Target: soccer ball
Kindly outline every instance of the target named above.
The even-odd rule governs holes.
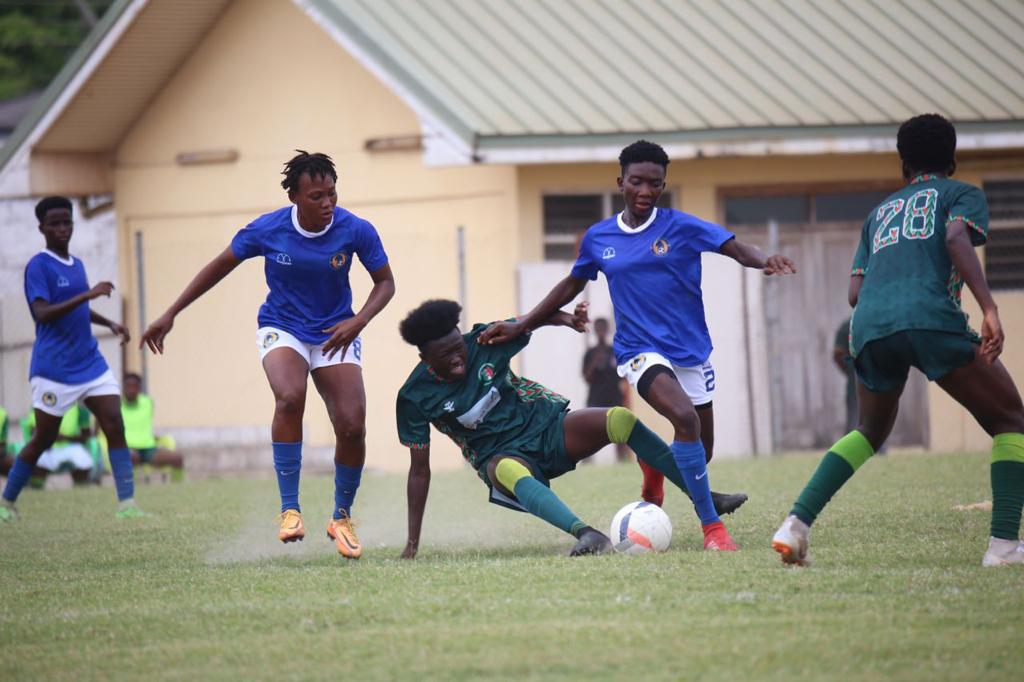
[[[640,554],[652,551],[662,552],[667,550],[670,544],[672,532],[672,524],[667,514],[659,506],[643,501],[628,504],[618,511],[612,521],[609,535],[615,551],[628,554]]]

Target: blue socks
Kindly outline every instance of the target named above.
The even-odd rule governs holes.
[[[676,465],[682,475],[701,523],[705,525],[719,521],[719,517],[712,501],[707,472],[706,452],[700,440],[693,442],[684,442],[676,441],[672,443],[671,448]]]
[[[3,498],[12,503],[16,501],[21,491],[30,479],[33,470],[32,466],[27,464],[22,458],[17,458],[9,472],[7,482],[3,492]]]
[[[362,466],[354,467],[335,463],[335,497],[333,519],[341,519],[343,514],[351,519],[351,508],[361,480]]]
[[[134,495],[134,480],[133,467],[129,448],[117,448],[109,450],[109,458],[117,496],[119,501],[132,499]]]
[[[300,511],[299,501],[298,503],[302,442],[284,443],[272,442],[274,464],[277,477],[281,502],[281,512],[290,509]]]

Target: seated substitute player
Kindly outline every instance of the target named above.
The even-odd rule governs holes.
[[[403,557],[412,559],[418,551],[422,519],[430,481],[429,453],[430,423],[460,446],[464,456],[490,490],[490,501],[521,511],[527,511],[577,538],[571,556],[606,552],[612,547],[608,537],[582,522],[548,487],[549,480],[575,469],[577,463],[611,443],[625,443],[646,463],[665,474],[676,486],[686,489],[668,446],[624,407],[590,408],[569,412],[567,400],[537,383],[515,375],[508,366],[512,358],[530,341],[527,333],[506,344],[492,346],[475,343],[487,325],[477,325],[465,336],[458,328],[461,306],[449,300],[429,300],[408,314],[399,327],[404,340],[420,349],[420,361],[398,393],[396,410],[400,441],[410,449],[411,462],[408,482],[409,534]],[[582,332],[586,324],[586,306],[578,306],[574,316],[557,310],[544,324],[570,326]],[[704,545],[707,550],[736,550],[721,521],[712,534],[716,542]]]
[[[36,335],[30,367],[30,379],[37,430],[20,452],[11,470],[0,501],[0,522],[16,520],[14,504],[30,477],[39,457],[56,442],[63,415],[81,399],[95,416],[108,441],[110,462],[119,503],[118,518],[130,518],[144,515],[135,504],[133,472],[130,454],[126,445],[120,410],[120,388],[98,348],[98,343],[91,330],[91,323],[106,326],[126,344],[129,339],[128,329],[90,309],[88,301],[103,296],[109,296],[115,287],[109,282],[101,282],[90,289],[83,263],[67,250],[73,232],[72,203],[65,197],[46,197],[37,204],[35,211],[47,248],[29,260],[25,272],[25,295],[36,326]]]
[[[183,457],[178,453],[158,447],[158,443],[153,431],[153,419],[154,407],[152,399],[142,391],[142,377],[135,373],[125,373],[123,380],[123,392],[121,406],[122,415],[125,426],[126,440],[132,454],[134,464],[147,464],[157,468],[169,468],[177,472],[172,480],[180,480],[183,469]]]
[[[712,252],[728,256],[744,266],[760,269],[767,275],[796,272],[791,260],[781,255],[765,256],[757,247],[739,242],[732,233],[717,225],[675,210],[655,207],[663,191],[669,158],[659,145],[641,140],[624,148],[619,157],[621,175],[616,182],[625,202],[623,212],[589,227],[582,241],[574,269],[530,312],[514,322],[498,322],[479,336],[480,343],[503,343],[531,329],[582,292],[588,280],[595,280],[602,271],[608,282],[617,328],[613,343],[620,376],[624,376],[645,400],[674,426],[673,455],[687,482],[705,479],[713,450],[715,372],[709,360],[712,346],[705,318],[701,287],[701,253]],[[710,528],[719,520],[719,514],[733,511],[747,499],[745,495],[730,496],[713,493],[692,498],[703,523]],[[641,463],[644,472],[643,499],[660,505],[664,496],[662,475]]]
[[[64,414],[59,427],[57,439],[51,448],[47,450],[38,458],[33,476],[37,480],[30,483],[41,488],[49,474],[69,471],[74,485],[85,485],[92,482],[96,463],[89,449],[90,444],[95,445],[92,426],[92,416],[84,406],[76,403]],[[35,429],[35,415],[30,413],[22,426],[28,430],[27,438]]]
[[[163,353],[163,339],[172,329],[176,316],[230,273],[245,259],[263,256],[268,295],[259,312],[256,339],[260,359],[276,402],[271,428],[273,457],[281,502],[278,537],[284,543],[301,540],[306,536],[299,501],[303,418],[308,380],[311,376],[327,408],[336,439],[334,508],[326,530],[343,557],[357,560],[363,551],[351,520],[351,508],[360,483],[365,457],[365,422],[366,400],[361,368],[362,344],[360,333],[394,296],[395,283],[381,240],[372,224],[337,206],[337,174],[333,161],[326,154],[300,151],[284,167],[282,184],[292,205],[261,216],[237,233],[229,246],[194,277],[170,308],[145,331],[142,341],[155,353]],[[367,299],[358,313],[354,312],[349,276],[356,254],[374,283]]]
[[[851,352],[859,382],[860,425],[831,447],[770,543],[786,564],[807,565],[810,526],[846,481],[882,446],[891,431],[910,366],[917,368],[966,408],[993,440],[991,466],[993,501],[990,538],[982,565],[1024,564],[1024,547],[1019,539],[1024,490],[1024,406],[1014,382],[999,358],[1005,339],[996,307],[974,248],[987,240],[988,207],[981,189],[949,178],[955,170],[956,132],[951,123],[938,114],[925,114],[906,121],[898,130],[897,145],[907,186],[888,197],[866,218],[853,264],[848,300],[855,307],[851,325]],[[984,315],[980,338],[969,327],[960,299],[964,282],[979,303]]]

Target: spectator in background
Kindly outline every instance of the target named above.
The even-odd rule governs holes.
[[[609,323],[606,318],[596,318],[593,327],[597,343],[586,351],[583,360],[583,375],[589,387],[586,407],[613,407],[626,405],[626,393],[625,380],[618,375],[616,358],[612,346],[608,345]],[[629,453],[625,443],[617,443],[616,447],[617,459],[624,462],[629,459]]]
[[[833,350],[833,360],[839,370],[845,377],[845,385],[846,427],[844,433],[848,433],[858,426],[858,405],[856,393],[856,380],[852,357],[849,350],[850,317],[847,317],[839,326],[836,332]]]
[[[140,375],[133,373],[126,373],[123,380],[121,407],[127,445],[131,452],[134,465],[144,464],[159,469],[169,467],[172,471],[172,480],[181,480],[183,471],[183,456],[168,449],[159,447],[158,441],[153,432],[153,417],[154,411],[152,399],[142,391],[142,380]]]

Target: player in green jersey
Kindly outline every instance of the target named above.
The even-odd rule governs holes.
[[[570,556],[607,552],[612,547],[608,537],[582,522],[548,487],[550,480],[576,468],[576,464],[610,443],[626,443],[642,461],[661,472],[685,492],[685,485],[668,446],[624,407],[590,408],[568,412],[568,400],[539,384],[517,375],[510,369],[509,362],[531,339],[527,333],[500,345],[480,345],[475,340],[488,325],[478,324],[466,335],[458,329],[461,307],[453,301],[432,299],[410,313],[401,324],[402,339],[419,348],[421,360],[398,393],[396,410],[400,441],[410,449],[411,462],[408,482],[409,534],[403,558],[413,558],[418,551],[422,519],[430,481],[429,450],[431,424],[454,441],[490,491],[490,501],[503,506],[529,512],[578,538]],[[587,322],[586,305],[580,304],[572,315],[558,311],[545,324],[568,326],[584,332]]]
[[[859,382],[860,425],[831,447],[771,542],[786,564],[807,565],[809,528],[829,500],[866,460],[880,448],[891,431],[910,366],[916,367],[965,407],[993,439],[991,473],[993,508],[989,545],[982,562],[984,566],[1024,564],[1024,545],[1018,540],[1024,494],[1024,406],[1013,380],[998,357],[1003,349],[1004,335],[997,310],[974,248],[987,240],[988,208],[981,189],[949,178],[955,170],[956,132],[944,117],[930,113],[909,119],[899,129],[897,145],[907,186],[888,197],[865,220],[853,267],[848,299],[853,307],[850,348]],[[971,330],[959,301],[965,282],[980,305],[984,315],[980,337]]]

